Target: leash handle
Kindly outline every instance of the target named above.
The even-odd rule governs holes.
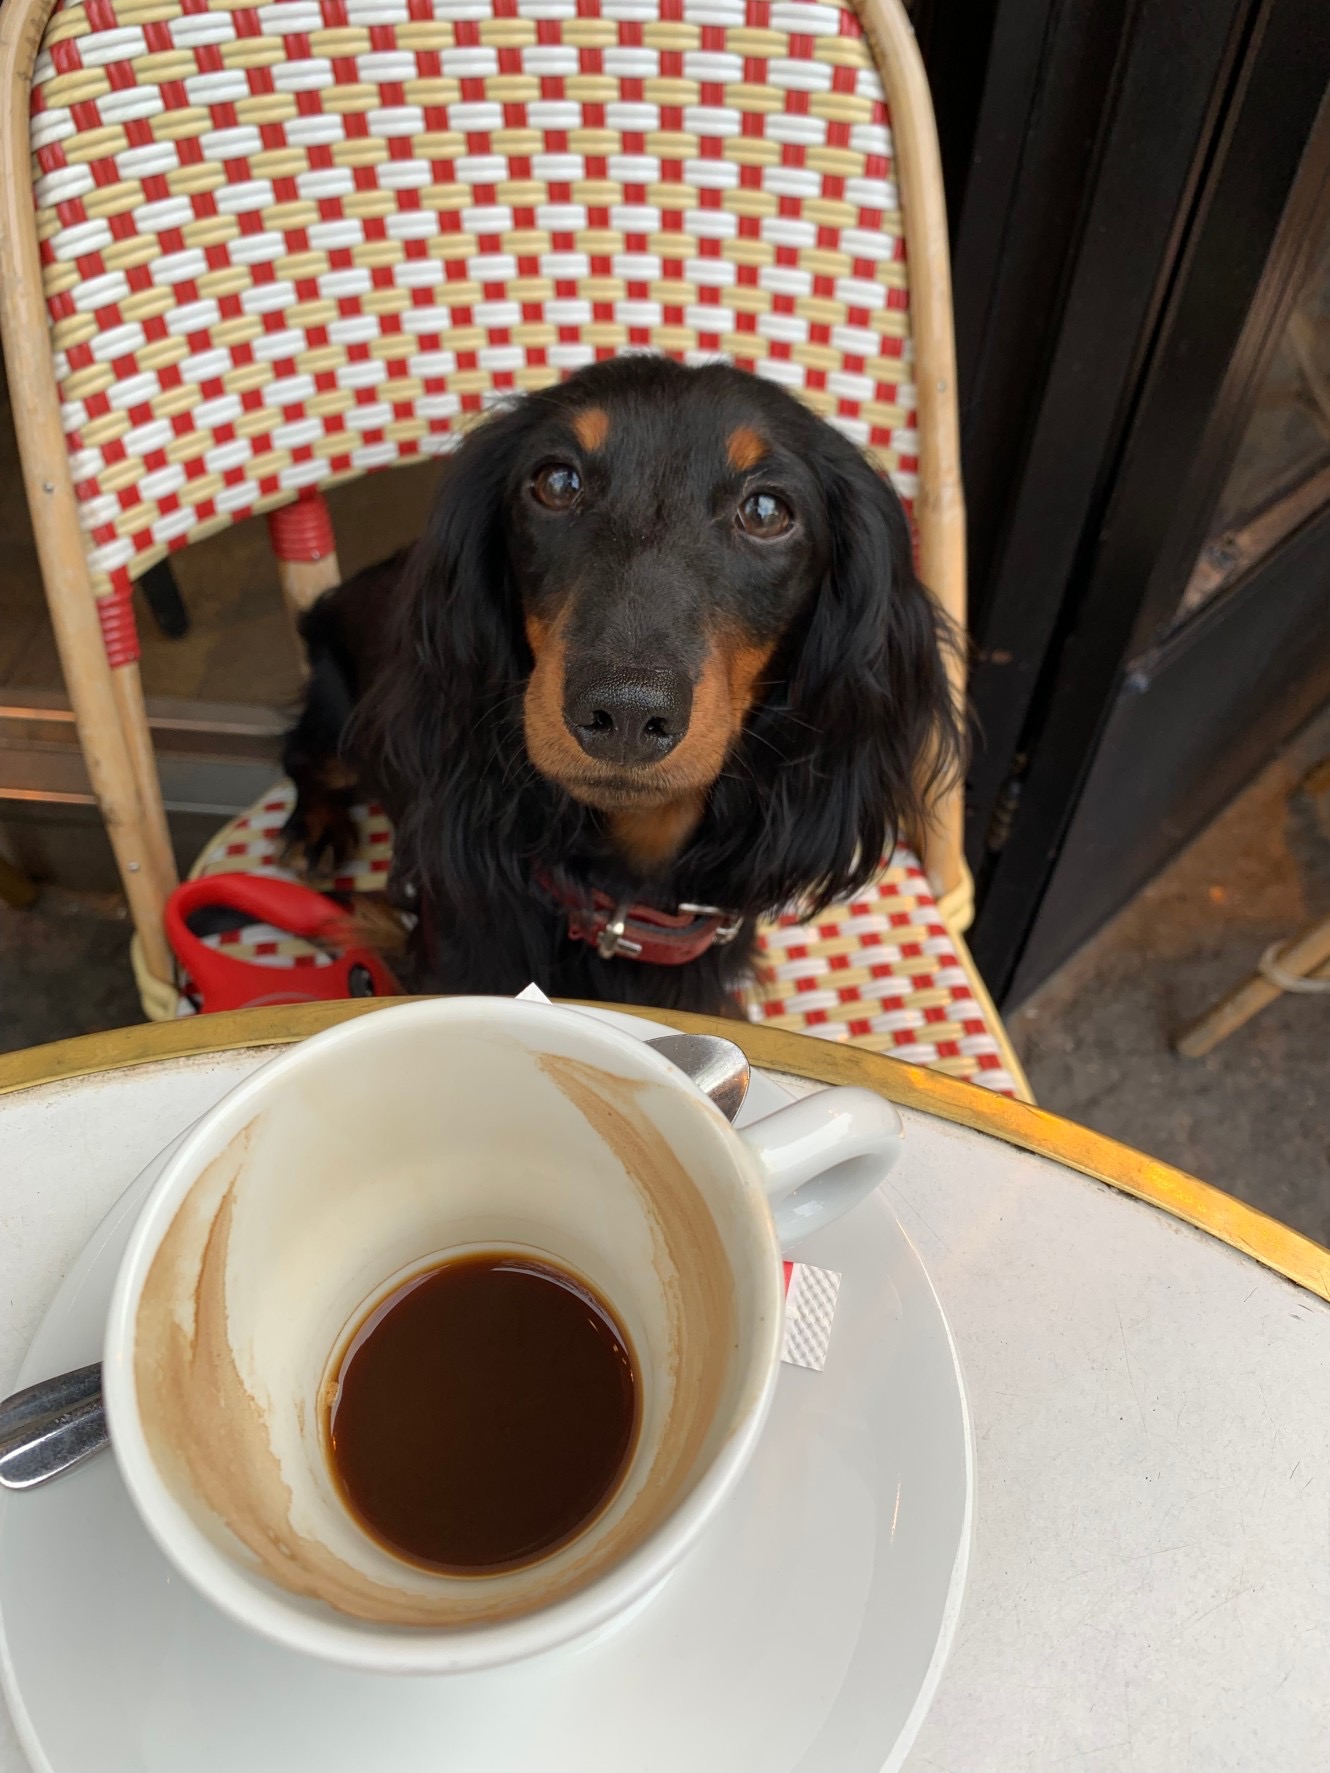
[[[256,1005],[337,1000],[351,997],[400,995],[400,985],[380,955],[354,942],[352,920],[337,902],[297,882],[232,872],[184,882],[169,896],[163,917],[167,938],[204,1014]],[[188,927],[189,916],[212,907],[238,911],[327,950],[336,950],[326,965],[262,965],[208,945]]]

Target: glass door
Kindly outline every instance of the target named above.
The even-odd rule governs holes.
[[[1009,1007],[1038,986],[1181,847],[1330,695],[1330,9],[1319,0],[1258,0],[1211,10],[1166,0],[1126,15],[1095,157],[1059,307],[1032,317],[1047,368],[1004,504],[989,581],[975,586],[977,663],[972,682],[985,741],[970,778],[969,854],[979,893],[971,946],[998,1000]],[[983,485],[983,462],[966,464],[968,478]]]

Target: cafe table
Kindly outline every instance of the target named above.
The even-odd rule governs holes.
[[[1330,1252],[1194,1178],[1045,1112],[851,1046],[705,1018],[656,1013],[655,1021],[737,1039],[757,1067],[794,1095],[832,1084],[865,1085],[896,1103],[906,1130],[904,1154],[883,1185],[887,1204],[930,1279],[950,1327],[967,1405],[972,1484],[963,1587],[929,1700],[894,1764],[914,1773],[1219,1773],[1230,1768],[1312,1773],[1330,1764]],[[377,1004],[276,1007],[125,1029],[0,1057],[0,1395],[8,1391],[58,1285],[118,1195],[166,1143],[281,1047]],[[27,1764],[10,1713],[0,1710],[0,1773],[19,1773]]]

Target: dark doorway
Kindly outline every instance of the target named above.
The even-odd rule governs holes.
[[[984,739],[970,779],[969,852],[980,893],[972,947],[997,996],[1010,1005],[1031,991],[1183,844],[1330,692],[1330,7],[1314,0],[1000,0],[955,223],[956,306],[972,553],[973,693]]]

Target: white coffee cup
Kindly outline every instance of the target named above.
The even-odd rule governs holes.
[[[152,1535],[185,1577],[235,1619],[292,1648],[369,1670],[449,1672],[487,1667],[553,1647],[602,1626],[654,1588],[696,1539],[738,1481],[766,1418],[778,1371],[783,1305],[781,1246],[847,1210],[877,1184],[899,1152],[900,1121],[889,1104],[863,1089],[823,1090],[738,1132],[683,1074],[650,1047],[584,1013],[504,999],[425,999],[346,1023],[287,1051],[233,1090],[189,1133],[156,1182],[126,1250],[112,1302],[103,1358],[111,1442],[130,1493]],[[639,1425],[634,1452],[614,1497],[582,1534],[536,1563],[495,1574],[446,1576],[397,1559],[358,1526],[338,1494],[327,1462],[323,1398],[347,1330],[408,1277],[453,1254],[490,1249],[542,1255],[586,1277],[627,1330],[639,1373]]]

